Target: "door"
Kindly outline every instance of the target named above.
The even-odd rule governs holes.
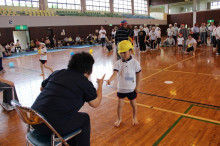
[[[17,41],[18,39],[21,45],[21,49],[23,50],[26,50],[27,48],[27,43],[31,44],[30,43],[30,40],[29,31],[13,31],[14,43],[18,42]]]

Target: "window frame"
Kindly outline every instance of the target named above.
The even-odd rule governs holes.
[[[81,10],[81,1],[79,0],[69,0],[70,1],[72,2],[68,2],[68,0],[63,0],[62,1],[60,0],[47,0],[49,10],[50,9],[61,9],[76,10]]]
[[[134,14],[143,15],[148,15],[148,2],[145,0],[134,0]]]
[[[110,12],[110,0],[85,0],[86,4],[86,10],[91,11],[97,11],[106,12]]]
[[[125,13],[132,14],[132,1],[130,0],[116,0],[118,1],[114,0],[113,4],[113,8],[115,13]]]
[[[39,0],[1,0],[2,5],[1,3],[0,5],[2,6],[6,6],[21,7],[27,7],[32,8],[30,7],[35,8],[36,3],[37,3],[37,7],[39,7]]]

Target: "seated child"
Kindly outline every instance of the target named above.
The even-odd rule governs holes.
[[[185,51],[185,55],[186,54],[190,52],[193,51],[193,55],[195,55],[196,48],[197,44],[196,40],[192,37],[192,34],[190,34],[189,33],[188,38],[186,42],[186,45],[187,47]]]
[[[173,37],[171,35],[165,40],[164,41],[162,46],[164,47],[167,46],[171,46],[175,45],[175,41]]]
[[[108,39],[107,37],[106,42],[107,40],[106,47],[110,53],[110,50],[111,52],[113,47],[112,46],[112,42],[108,40]]]

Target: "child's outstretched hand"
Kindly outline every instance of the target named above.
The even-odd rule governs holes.
[[[105,73],[101,79],[97,79],[97,82],[100,87],[101,85],[102,87],[103,83],[105,77]]]
[[[108,79],[106,82],[106,85],[110,85],[111,83],[110,79],[109,81]]]

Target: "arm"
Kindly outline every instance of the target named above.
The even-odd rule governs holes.
[[[110,85],[111,84],[111,80],[112,81],[116,78],[117,74],[117,71],[114,71],[114,72],[110,78],[111,79],[107,80],[107,85]]]
[[[14,83],[8,80],[6,80],[1,77],[0,78],[0,82],[8,84],[13,87],[14,85]]]
[[[58,71],[54,71],[49,77],[44,80],[43,81],[41,84],[40,91],[42,91],[49,81],[49,79]]]
[[[140,81],[140,72],[138,73],[136,73],[136,85],[135,92],[138,93],[138,89]]]
[[[97,79],[98,84],[97,93],[97,98],[87,103],[92,107],[95,108],[99,106],[101,102],[102,98],[102,87],[105,75],[100,79]]]

